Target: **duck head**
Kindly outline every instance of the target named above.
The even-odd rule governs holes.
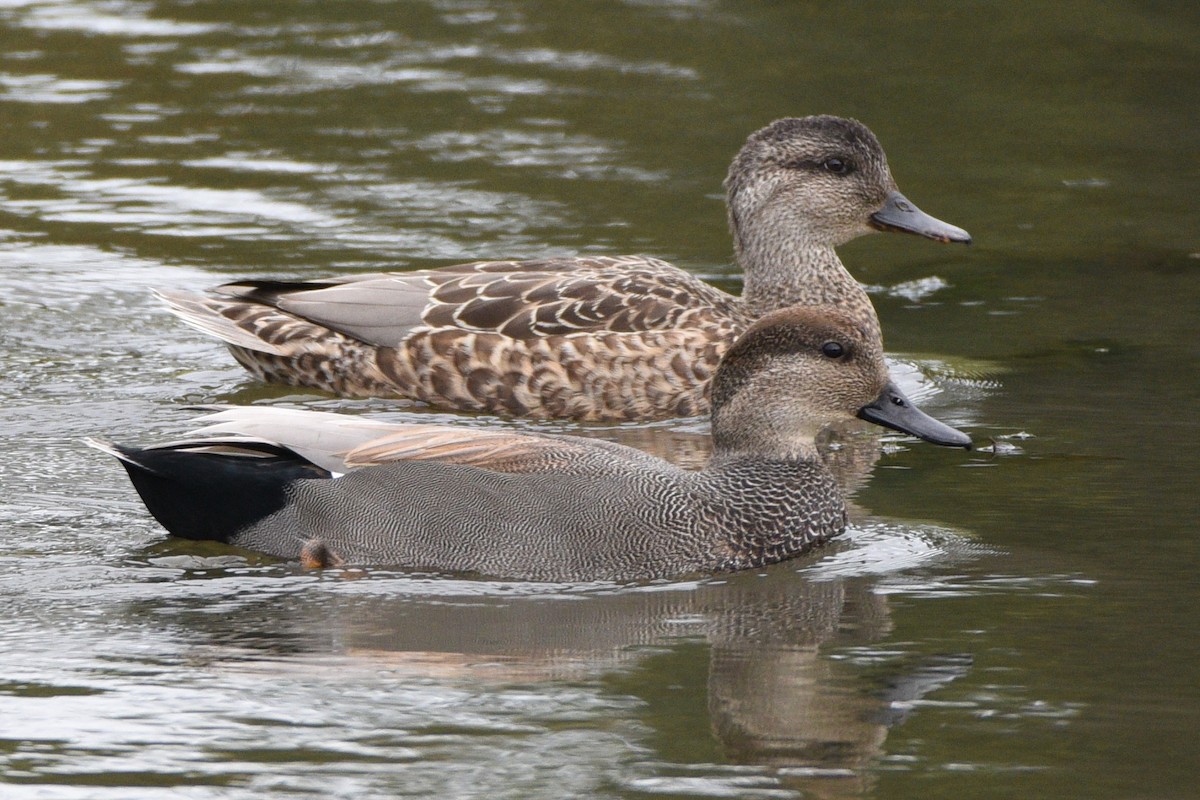
[[[875,135],[864,124],[852,119],[823,115],[780,119],[752,134],[732,163],[725,183],[730,224],[740,255],[761,246],[763,242],[784,243],[791,247],[815,246],[834,247],[874,230],[907,232],[943,242],[971,242],[968,232],[924,213],[898,190],[887,163],[886,156]]]
[[[712,430],[715,455],[742,453],[771,458],[791,458],[815,454],[815,437],[825,426],[855,417],[941,445],[970,448],[970,437],[922,412],[890,381],[879,337],[843,311],[827,306],[796,306],[769,314],[750,327],[726,353],[712,382]]]

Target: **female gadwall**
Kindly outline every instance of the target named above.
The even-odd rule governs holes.
[[[858,121],[828,116],[781,119],[751,135],[734,160],[724,185],[737,260],[746,277],[743,297],[732,296],[663,261],[645,256],[559,258],[533,261],[490,261],[403,273],[372,274],[312,282],[245,281],[217,287],[212,295],[163,290],[159,294],[183,321],[224,341],[244,367],[265,380],[316,388],[345,396],[402,396],[452,410],[578,420],[641,420],[703,413],[708,406],[708,383],[724,351],[749,324],[767,312],[793,305],[836,304],[876,330],[879,323],[868,296],[843,266],[833,248],[873,229],[910,232],[943,242],[970,242],[967,232],[922,213],[898,191],[876,137]]]
[[[843,531],[847,519],[842,495],[817,454],[815,436],[826,424],[856,416],[944,445],[969,447],[970,438],[915,409],[890,381],[878,338],[847,314],[832,308],[799,307],[771,313],[753,325],[726,353],[712,382],[713,457],[703,469],[691,473],[640,451],[601,440],[560,435],[425,425],[390,425],[321,413],[259,408],[234,409],[217,416],[216,425],[185,440],[145,449],[90,442],[120,459],[151,514],[175,536],[212,539],[315,566],[369,564],[477,574],[508,579],[571,581],[636,580],[757,567],[797,556]]]

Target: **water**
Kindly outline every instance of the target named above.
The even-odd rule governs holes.
[[[442,0],[410,3],[22,2],[0,6],[0,426],[7,456],[0,465],[0,783],[4,798],[497,797],[1193,797],[1200,726],[1196,503],[1200,274],[1196,213],[1200,15],[1186,3],[848,5]],[[757,573],[643,586],[513,584],[386,572],[308,573],[247,554],[165,540],[110,459],[80,446],[84,435],[151,443],[179,434],[198,402],[263,402],[408,415],[403,403],[353,403],[253,384],[216,345],[172,320],[147,293],[150,286],[201,288],[238,276],[300,277],[578,252],[657,254],[734,290],[719,182],[747,133],[781,115],[822,112],[859,116],[880,135],[902,190],[925,210],[973,232],[970,250],[881,235],[842,248],[844,261],[871,288],[891,349],[947,374],[924,405],[986,446],[968,455],[893,438],[856,494],[850,534],[817,555]],[[688,422],[594,430],[695,462],[704,442]]]

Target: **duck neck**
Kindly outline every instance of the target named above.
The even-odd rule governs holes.
[[[717,456],[705,471],[707,498],[725,498],[709,512],[719,521],[720,538],[714,544],[714,555],[722,570],[735,570],[764,566],[803,554],[842,532],[846,524],[846,508],[840,489],[814,452],[812,457],[771,459],[733,454]]]
[[[709,469],[723,469],[745,463],[820,464],[820,457],[815,441],[806,437],[788,437],[765,425],[760,428],[741,427],[730,436],[725,431],[714,426],[713,437],[713,453],[709,462]]]
[[[737,260],[744,274],[743,305],[753,318],[794,305],[834,305],[850,313],[876,334],[879,330],[878,317],[864,289],[848,272],[835,251],[833,245],[750,235],[735,236]]]

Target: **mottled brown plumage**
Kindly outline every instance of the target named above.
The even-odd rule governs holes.
[[[876,334],[879,324],[868,296],[842,265],[833,248],[873,229],[901,230],[944,241],[970,241],[965,232],[922,214],[898,193],[875,135],[858,122],[832,116],[780,120],[750,136],[733,162],[725,184],[735,252],[746,279],[744,297],[734,297],[661,260],[646,256],[556,258],[530,261],[486,261],[405,273],[386,273],[310,282],[247,281],[219,286],[212,295],[163,290],[160,295],[183,321],[226,342],[239,362],[261,379],[316,388],[344,396],[403,396],[454,410],[581,420],[639,420],[704,413],[708,406],[708,384],[725,348],[757,318],[773,310],[797,304],[838,306]]]

